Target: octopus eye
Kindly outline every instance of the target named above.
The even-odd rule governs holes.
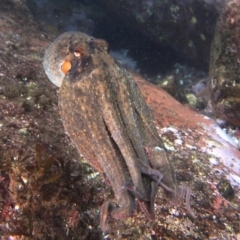
[[[64,74],[68,74],[67,73],[71,68],[71,63],[70,62],[65,60],[63,64],[61,65],[61,69]]]
[[[81,58],[81,53],[79,51],[75,51],[74,54],[75,56],[79,58],[80,56]]]

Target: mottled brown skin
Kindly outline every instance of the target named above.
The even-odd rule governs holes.
[[[101,229],[107,230],[106,224],[107,210],[111,209],[111,215],[115,218],[123,218],[131,215],[135,208],[135,197],[139,199],[141,208],[148,218],[153,218],[153,205],[156,192],[156,183],[175,195],[177,189],[174,176],[168,158],[166,151],[155,127],[149,110],[132,76],[115,61],[107,52],[107,43],[103,40],[95,39],[83,33],[77,32],[70,32],[62,35],[49,47],[44,57],[44,68],[50,80],[60,87],[59,106],[64,128],[79,151],[88,161],[94,167],[108,178],[118,202],[121,208],[113,208],[110,202],[105,203],[102,208]],[[61,66],[65,61],[70,62],[71,68],[65,76],[61,72]]]

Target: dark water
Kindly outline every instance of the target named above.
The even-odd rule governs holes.
[[[101,2],[105,1],[96,1],[76,0],[68,1],[64,0],[60,1],[52,0],[28,0],[28,5],[39,22],[45,26],[56,28],[59,33],[67,31],[80,31],[85,32],[97,38],[105,39],[109,44],[110,51],[119,51],[119,59],[127,57],[125,63],[131,67],[135,65],[135,70],[137,70],[141,73],[151,78],[160,74],[164,74],[171,70],[176,63],[186,64],[186,63],[191,65],[191,63],[186,56],[179,53],[172,47],[170,42],[166,41],[159,42],[153,37],[146,34],[138,28],[133,25],[129,25],[129,21],[125,19],[125,16],[119,17],[115,12],[105,8]]]

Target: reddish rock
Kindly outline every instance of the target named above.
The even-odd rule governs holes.
[[[178,102],[167,93],[160,88],[158,88],[145,80],[139,76],[135,76],[135,79],[141,89],[142,93],[145,97],[147,103],[150,108],[159,131],[160,135],[162,135],[168,131],[172,131],[176,136],[179,135],[179,139],[187,149],[196,149],[204,153],[213,154],[217,161],[213,164],[210,159],[209,165],[214,165],[213,171],[218,169],[220,165],[225,166],[225,173],[227,178],[233,180],[232,184],[236,185],[240,184],[240,152],[238,149],[238,144],[223,131],[215,121],[184,106]]]

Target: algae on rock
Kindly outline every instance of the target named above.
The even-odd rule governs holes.
[[[210,64],[210,80],[211,102],[216,115],[221,118],[236,126],[240,126],[240,1],[231,1],[225,8],[217,24],[215,35],[212,45]]]

